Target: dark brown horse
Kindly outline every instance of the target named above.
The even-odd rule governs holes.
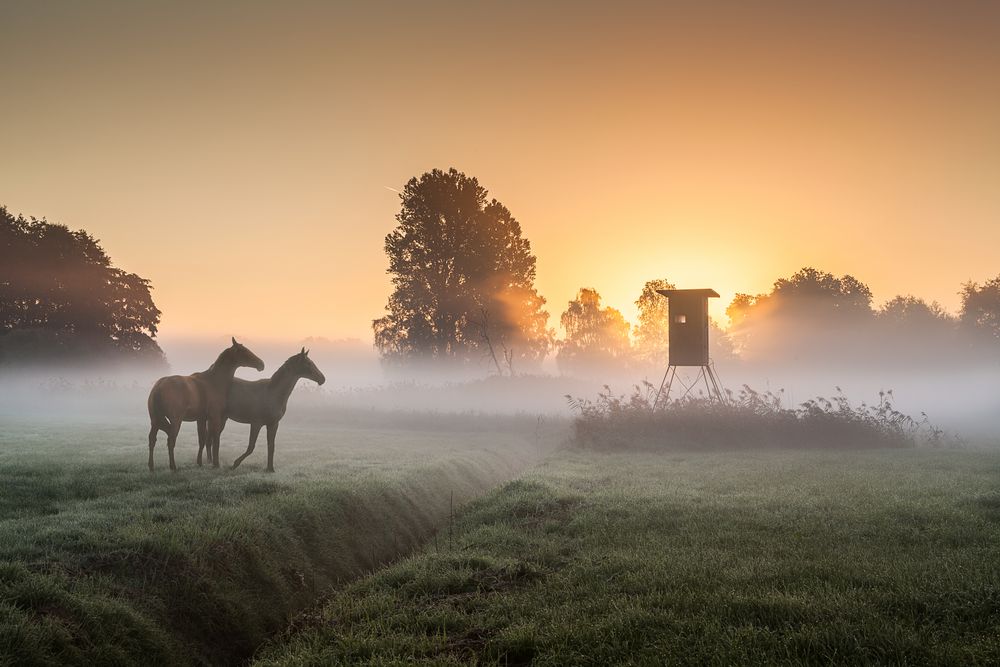
[[[149,456],[148,467],[152,471],[154,467],[153,455],[158,430],[163,430],[168,436],[167,444],[170,469],[176,471],[174,448],[178,432],[183,421],[198,421],[199,442],[208,441],[211,452],[213,443],[217,453],[219,435],[223,429],[226,398],[238,367],[250,367],[263,371],[264,364],[255,354],[232,338],[232,346],[223,351],[209,369],[187,376],[169,376],[161,378],[154,384],[147,402],[151,425],[149,436]],[[197,463],[201,464],[201,449]]]
[[[325,382],[325,376],[308,357],[308,351],[303,348],[301,352],[289,358],[274,374],[271,378],[254,381],[235,379],[230,387],[226,409],[226,418],[251,426],[248,449],[234,461],[234,469],[254,451],[256,441],[261,427],[266,425],[268,452],[266,472],[274,472],[273,461],[276,433],[279,422],[285,414],[288,399],[299,378],[311,379],[321,385]]]

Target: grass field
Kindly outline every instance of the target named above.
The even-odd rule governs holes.
[[[145,425],[126,407],[103,415],[51,418],[8,412],[0,416],[0,665],[129,664],[398,664],[751,664],[781,663],[1000,664],[1000,452],[920,449],[820,451],[617,452],[559,448],[569,433],[566,422],[519,417],[303,409],[291,415],[279,433],[275,475],[264,474],[261,448],[238,471],[196,468],[193,424],[183,430],[176,475],[166,470],[163,442],[157,449],[157,473],[146,472]],[[223,436],[223,462],[230,461],[245,448],[246,427],[231,424]]]
[[[1000,454],[983,452],[890,450],[844,453],[801,451],[675,455],[566,452],[468,506],[461,514],[453,536],[339,590],[321,608],[302,616],[288,633],[256,656],[260,665],[395,664],[413,661],[435,664],[955,664],[1000,664]]]
[[[530,420],[477,421],[369,414],[360,414],[351,426],[317,416],[286,420],[278,436],[275,475],[264,474],[261,447],[238,471],[195,468],[194,424],[185,427],[177,451],[180,472],[167,471],[164,438],[160,437],[154,475],[146,470],[145,424],[140,418],[100,416],[56,419],[4,414],[0,436],[0,664],[236,664],[252,655],[257,647],[334,586],[377,568],[424,543],[448,520],[452,508],[510,478],[566,434],[557,426],[547,429]],[[230,461],[245,448],[246,427],[231,424],[223,437],[223,461]]]

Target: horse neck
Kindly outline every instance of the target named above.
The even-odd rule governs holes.
[[[203,374],[217,380],[231,382],[239,365],[230,359],[223,352],[216,360]]]
[[[270,380],[270,387],[274,395],[283,402],[287,401],[297,382],[302,377],[290,369],[286,361],[274,374]]]

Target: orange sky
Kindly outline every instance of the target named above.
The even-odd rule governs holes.
[[[0,201],[13,211],[85,228],[99,238],[118,265],[152,279],[164,336],[234,333],[254,337],[357,336],[370,341],[370,320],[382,314],[389,287],[382,244],[399,204],[393,189],[425,170],[452,166],[475,176],[518,217],[538,257],[538,289],[548,300],[554,323],[579,286],[592,286],[630,318],[643,281],[665,276],[682,287],[714,287],[724,296],[713,306],[719,316],[735,291],[761,292],[805,264],[863,279],[881,302],[898,293],[914,293],[956,309],[959,284],[1000,274],[1000,2],[842,2],[820,14],[816,3],[741,2],[657,3],[361,3],[354,9],[326,3],[78,3],[5,3],[0,11]]]

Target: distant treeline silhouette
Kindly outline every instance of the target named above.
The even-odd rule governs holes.
[[[422,363],[477,368],[501,375],[535,371],[552,351],[562,374],[591,376],[663,367],[667,358],[667,301],[655,291],[675,287],[665,278],[650,279],[638,292],[638,322],[632,326],[617,309],[603,306],[597,289],[583,286],[559,317],[566,336],[558,341],[543,299],[535,287],[536,260],[516,218],[474,178],[454,170],[433,170],[409,181],[403,189],[396,227],[384,240],[394,287],[383,316],[373,321],[375,347],[390,366]],[[961,287],[962,307],[956,316],[913,295],[899,295],[876,309],[870,288],[850,274],[839,277],[807,266],[788,278],[779,278],[768,294],[737,294],[727,309],[731,324],[725,331],[713,323],[710,334],[713,359],[732,362],[805,365],[844,364],[914,366],[1000,358],[1000,275],[983,283],[968,282]],[[155,340],[160,312],[152,300],[149,280],[114,267],[99,243],[85,231],[12,214],[0,206],[0,364],[121,358],[163,363],[163,354]]]
[[[1000,276],[981,284],[968,282],[961,288],[962,306],[957,316],[947,312],[936,302],[929,302],[911,295],[899,295],[875,309],[871,291],[864,283],[849,275],[840,277],[808,267],[802,269],[789,278],[776,280],[770,293],[757,295],[737,294],[727,310],[731,323],[725,334],[738,358],[746,362],[883,365],[924,367],[958,362],[996,360],[1000,354]]]
[[[115,267],[96,239],[83,230],[71,231],[68,227],[33,218],[16,217],[0,205],[0,365],[128,359],[163,364],[165,359],[155,340],[160,311],[151,299],[149,280]]]
[[[384,361],[395,364],[427,361],[484,365],[500,375],[533,370],[553,350],[561,373],[597,377],[609,371],[630,371],[664,366],[667,358],[667,301],[655,291],[675,287],[663,277],[646,282],[637,298],[638,322],[632,327],[617,309],[602,306],[600,293],[592,287],[582,287],[559,318],[566,337],[557,341],[542,299],[534,285],[536,259],[511,212],[496,200],[474,178],[452,169],[431,171],[406,183],[395,230],[387,236],[385,245],[394,287],[387,306],[388,315],[373,321],[376,345]],[[876,309],[869,286],[849,275],[839,277],[807,266],[788,278],[778,279],[769,294],[738,294],[726,310],[732,325],[725,331],[713,323],[710,335],[713,358],[728,361],[803,364],[931,364],[997,357],[1000,352],[1000,276],[981,284],[970,282],[962,286],[962,309],[957,316],[914,296],[900,295]]]
[[[958,315],[949,314],[939,304],[908,295],[895,297],[876,309],[869,287],[850,275],[839,277],[807,266],[788,278],[777,279],[770,293],[757,295],[737,294],[727,309],[731,324],[725,331],[713,322],[710,328],[710,344],[713,360],[731,363],[803,366],[899,367],[920,368],[969,362],[1000,361],[1000,276],[981,284],[970,282],[961,287],[962,307]],[[561,317],[567,337],[558,343],[557,359],[561,372],[598,377],[612,369],[631,371],[664,367],[667,357],[667,302],[654,291],[674,287],[668,280],[648,280],[637,299],[638,323],[632,328],[615,308],[600,308],[600,296],[593,288],[583,288]]]

